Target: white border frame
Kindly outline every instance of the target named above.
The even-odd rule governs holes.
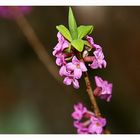
[[[79,6],[140,6],[140,0],[0,0],[0,5],[2,6],[6,5],[4,6],[10,6],[8,5],[15,6],[20,5],[37,6],[42,6],[44,5],[51,6],[55,5],[60,6],[67,6],[71,5],[72,6],[76,5]]]

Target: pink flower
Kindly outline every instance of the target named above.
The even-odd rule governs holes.
[[[29,13],[32,9],[32,7],[30,6],[0,6],[0,16],[3,16],[1,17],[12,19],[16,17],[14,16],[18,16],[19,13],[25,14]],[[13,10],[15,10],[14,12],[13,14]]]
[[[97,49],[101,49],[101,46],[94,43],[94,41],[92,37],[88,36],[86,36],[86,38],[89,43],[93,48]]]
[[[66,65],[65,65],[61,66],[61,67],[59,71],[60,76],[65,76],[64,80],[63,81],[64,84],[67,85],[73,85],[74,88],[77,89],[80,87],[79,84],[78,80],[75,78],[72,72],[72,71],[67,70],[67,69]]]
[[[57,54],[56,60],[56,64],[59,66],[65,65],[66,64],[65,57],[63,54],[59,54],[58,56]]]
[[[102,51],[102,49],[97,49],[97,50],[93,52],[95,53],[93,53],[95,57],[95,58],[92,63],[93,64],[89,64],[89,66],[93,69],[101,68],[104,67],[105,68],[107,63],[106,62],[104,59],[104,55]]]
[[[66,63],[65,58],[65,54],[63,53],[64,49],[68,48],[68,46],[69,44],[61,34],[59,31],[57,34],[58,39],[58,43],[57,44],[54,48],[53,55],[56,56],[56,64],[59,66],[65,65]]]
[[[65,65],[61,66],[61,67],[59,71],[60,76],[68,76],[70,74],[67,70]]]
[[[77,120],[81,120],[83,116],[83,114],[87,112],[87,108],[82,105],[84,104],[80,103],[76,104],[78,105],[74,105],[74,110],[76,110],[72,113],[72,117]]]
[[[89,132],[88,127],[85,127],[87,126],[82,123],[78,121],[74,121],[74,123],[73,124],[76,129],[77,127],[77,133],[80,134],[88,134]]]
[[[60,76],[64,76],[65,77],[63,83],[66,85],[73,85],[74,88],[77,89],[80,87],[79,84],[78,80],[76,79],[80,78],[81,74],[82,76],[82,72],[83,68],[82,70],[80,68],[80,72],[81,72],[79,78],[77,75],[80,73],[77,74],[78,73],[75,74],[76,67],[75,69],[71,69],[76,66],[74,64],[70,62],[70,63],[62,65],[59,71]],[[79,60],[79,65],[81,65],[83,67],[83,66]]]
[[[81,104],[83,103],[79,103],[76,105],[74,105],[74,113],[73,111],[72,116],[75,120],[74,121],[74,127],[77,128],[77,133],[80,134],[101,134],[103,131],[103,129],[106,124],[106,119],[101,117],[96,117],[95,114],[87,110],[88,109]]]
[[[94,43],[94,41],[92,37],[88,36],[86,36],[86,38],[91,45],[95,50],[93,53],[94,54],[94,58],[92,64],[89,64],[89,66],[93,69],[101,68],[104,67],[105,68],[107,63],[106,62],[104,59],[104,55],[102,51],[102,47],[99,45]]]
[[[71,85],[72,84],[75,89],[78,89],[80,87],[79,84],[78,80],[76,79],[75,79],[73,75],[68,75],[70,76],[65,77],[63,83],[66,85]]]
[[[109,102],[112,96],[112,83],[108,83],[108,81],[105,81],[101,79],[103,78],[96,76],[95,75],[95,80],[97,88],[94,90],[94,95],[97,96],[98,96],[102,99],[107,100],[105,101]]]
[[[88,36],[86,36],[86,38],[89,43],[93,48],[94,46],[94,41],[92,37]]]
[[[61,34],[59,31],[57,34],[58,42],[56,46],[54,48],[53,55],[57,57],[60,55],[58,54],[62,54],[64,49],[68,48],[69,43],[68,43],[67,39],[66,41],[65,39]]]
[[[100,134],[103,132],[103,128],[106,124],[106,120],[107,119],[103,118],[99,117],[101,118],[91,117],[91,123],[89,127],[89,132],[93,134],[93,133]]]
[[[87,69],[84,63],[77,59],[75,55],[72,60],[73,61],[66,64],[67,69],[73,71],[74,73],[74,77],[77,79],[81,78],[82,74],[82,72],[88,71],[87,70]]]

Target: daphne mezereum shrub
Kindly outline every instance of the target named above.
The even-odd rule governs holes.
[[[56,26],[56,27],[58,31],[57,35],[58,41],[57,45],[54,47],[53,54],[56,58],[56,64],[60,67],[59,74],[64,78],[63,83],[66,85],[72,85],[75,89],[79,89],[80,86],[79,81],[80,78],[84,77],[86,85],[86,90],[89,96],[91,103],[93,107],[93,112],[88,110],[82,103],[78,103],[74,105],[74,111],[72,114],[72,116],[74,120],[74,125],[77,129],[77,133],[80,134],[100,134],[111,133],[106,128],[107,121],[106,120],[102,115],[97,104],[95,97],[99,96],[98,97],[108,102],[111,100],[112,94],[112,83],[108,83],[108,81],[102,79],[101,77],[97,76],[94,77],[96,85],[96,87],[93,91],[91,84],[90,79],[89,81],[88,70],[89,68],[95,70],[95,69],[99,69],[106,68],[107,64],[106,60],[105,60],[102,47],[94,42],[94,39],[90,36],[88,36],[92,33],[93,29],[93,26],[89,25],[89,26],[82,25],[77,27],[76,21],[75,19],[71,8],[69,8],[69,15],[68,17],[69,29],[64,26],[65,25],[60,25]]]

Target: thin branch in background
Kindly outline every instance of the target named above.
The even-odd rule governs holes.
[[[33,29],[27,20],[25,16],[21,13],[19,13],[18,16],[15,16],[16,17],[15,20],[17,24],[27,39],[31,46],[34,51],[37,55],[40,60],[44,65],[52,76],[60,83],[62,83],[62,81],[59,75],[58,74],[58,69],[51,57],[50,57],[42,43],[41,43],[39,39],[35,33]],[[13,13],[14,15],[14,12],[17,12],[13,10],[14,11]],[[17,13],[15,14],[17,15]]]

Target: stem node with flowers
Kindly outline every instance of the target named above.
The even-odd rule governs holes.
[[[94,91],[93,91],[90,79],[89,78],[88,72],[88,68],[94,69],[98,69],[106,68],[107,63],[106,62],[102,49],[103,48],[99,45],[95,44],[93,38],[89,36],[92,32],[93,30],[93,26],[89,25],[88,26],[82,25],[78,27],[77,26],[76,21],[71,8],[69,8],[69,14],[68,19],[69,25],[69,29],[67,29],[64,25],[60,25],[56,27],[58,31],[59,31],[57,35],[58,39],[58,43],[55,47],[53,53],[53,54],[56,58],[56,64],[61,67],[59,71],[60,76],[64,77],[64,79],[63,83],[66,85],[73,85],[74,88],[77,89],[80,87],[79,80],[82,76],[83,75],[85,81],[86,87],[87,92],[93,109],[93,112],[90,111],[81,103],[74,105],[74,111],[72,114],[72,116],[74,120],[74,125],[77,129],[77,133],[82,134],[106,134],[110,132],[106,129],[107,123],[106,119],[102,116],[100,110],[96,101],[96,96],[108,102],[111,100],[112,94],[112,83],[108,83],[108,81],[104,80],[100,77],[99,76],[95,76],[95,82],[97,87],[96,87]]]

